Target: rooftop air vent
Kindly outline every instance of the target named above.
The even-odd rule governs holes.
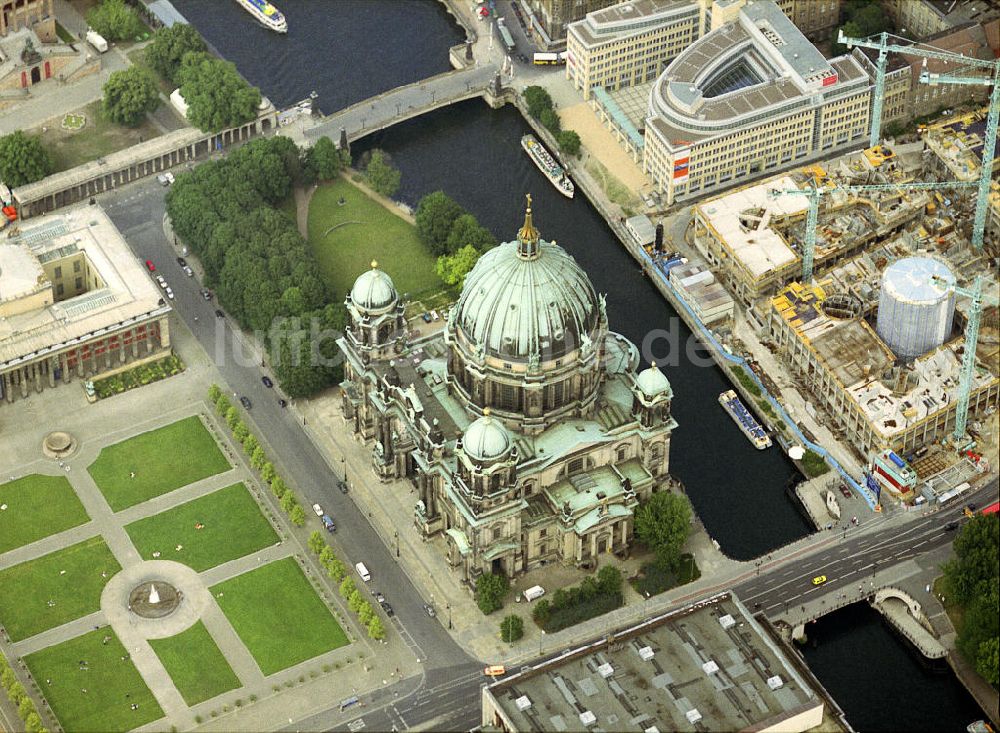
[[[767,678],[767,683],[768,687],[772,690],[776,690],[783,687],[784,683],[781,677],[777,675]]]
[[[735,622],[732,616],[728,614],[719,617],[719,623],[723,629],[728,629],[735,625]]]
[[[696,723],[702,719],[700,712],[696,709],[692,709],[685,714],[686,719],[692,724]]]
[[[703,664],[702,668],[706,675],[710,675],[715,673],[719,671],[719,667],[713,660],[709,660],[709,661]]]
[[[523,695],[515,700],[515,705],[517,710],[522,712],[530,708],[532,704],[531,701],[527,695]]]
[[[638,651],[639,655],[642,660],[647,661],[653,659],[654,653],[650,646],[643,646]]]
[[[602,678],[606,679],[610,677],[614,673],[614,669],[610,663],[603,663],[596,669]]]
[[[658,728],[656,726],[652,726],[644,730],[644,733],[660,733]]]
[[[588,710],[586,710],[578,716],[582,724],[586,726],[590,726],[596,723],[597,719],[595,714]]]

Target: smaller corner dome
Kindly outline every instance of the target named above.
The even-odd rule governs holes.
[[[487,408],[484,415],[470,424],[463,436],[463,450],[468,456],[479,461],[492,461],[504,458],[510,453],[513,443],[510,435],[501,422],[491,417]]]
[[[642,371],[636,378],[636,384],[642,393],[647,397],[651,398],[664,393],[669,394],[672,392],[670,384],[665,375],[661,372],[654,362],[650,367]]]
[[[351,300],[358,309],[369,311],[376,311],[385,309],[393,305],[398,300],[398,295],[391,278],[388,274],[378,268],[377,262],[372,262],[372,268],[358,277],[353,286],[350,294]]]

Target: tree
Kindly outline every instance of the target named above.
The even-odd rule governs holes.
[[[597,582],[600,593],[607,595],[612,595],[621,591],[623,581],[621,572],[618,568],[611,565],[606,565],[601,567],[597,574]]]
[[[252,456],[255,450],[260,447],[256,436],[250,433],[243,439],[242,444],[245,453]]]
[[[261,476],[266,483],[271,484],[274,480],[276,476],[276,470],[273,464],[269,461],[266,461],[260,470]]]
[[[231,403],[226,395],[222,393],[215,401],[215,406],[218,413],[224,417],[228,414],[229,409],[232,407]]]
[[[279,503],[281,507],[286,513],[290,513],[292,511],[293,507],[299,505],[293,492],[287,490],[280,499]]]
[[[227,424],[231,430],[235,430],[236,426],[241,423],[240,414],[235,406],[230,406],[225,413],[225,419]]]
[[[680,495],[668,492],[659,492],[652,495],[649,500],[636,510],[635,531],[640,540],[656,553],[657,563],[664,568],[675,568],[685,541],[690,530],[691,509],[687,500]]]
[[[461,206],[441,190],[426,195],[419,201],[415,215],[415,220],[418,234],[422,241],[434,255],[438,256],[447,253],[447,241],[454,223],[464,212]]]
[[[284,480],[279,476],[275,476],[271,483],[271,489],[276,498],[281,499],[288,493],[288,487]]]
[[[329,549],[321,533],[317,530],[312,532],[307,542],[310,551],[317,555],[321,555],[324,549]]]
[[[970,520],[956,537],[953,546],[955,557],[944,565],[944,573],[949,595],[960,604],[967,604],[978,598],[988,595],[997,578],[1000,561],[1000,523],[995,515],[979,515]]]
[[[522,94],[527,105],[529,114],[533,117],[538,118],[544,110],[551,110],[553,106],[553,102],[547,90],[539,86],[528,86]]]
[[[976,660],[976,671],[985,680],[990,683],[993,687],[997,687],[1000,674],[1000,638],[994,637],[980,643]]]
[[[301,506],[296,503],[289,513],[289,519],[294,525],[300,527],[304,525],[306,518],[305,512]]]
[[[561,128],[561,122],[556,112],[552,109],[544,109],[538,117],[539,122],[551,132],[555,135],[559,135]]]
[[[523,619],[517,615],[508,615],[501,621],[500,626],[501,637],[504,642],[512,643],[523,637]]]
[[[401,172],[392,165],[388,155],[380,149],[376,149],[371,152],[369,160],[365,168],[365,178],[368,185],[375,191],[383,196],[390,197],[396,193],[400,184]]]
[[[234,438],[241,443],[249,434],[249,429],[242,420],[238,420],[233,429]]]
[[[318,553],[320,564],[327,568],[331,562],[336,559],[336,554],[332,548],[324,542]],[[319,532],[314,532],[314,535],[319,535]]]
[[[560,150],[567,155],[574,157],[578,156],[581,148],[581,141],[579,135],[575,131],[569,130],[562,130],[559,134],[557,138]]]
[[[355,588],[347,598],[349,609],[354,613],[358,613],[361,606],[365,601],[358,590]]]
[[[316,175],[320,180],[331,180],[338,176],[343,164],[339,151],[329,137],[323,136],[311,147],[311,161],[314,167]]]
[[[463,213],[453,222],[446,241],[446,247],[449,254],[457,253],[461,248],[470,245],[480,251],[484,251],[496,245],[496,240],[488,230],[481,226],[474,215],[467,213]]]
[[[25,696],[18,705],[18,713],[22,720],[22,721],[26,720],[29,715],[35,712],[35,707],[30,697]]]
[[[361,623],[366,626],[376,614],[371,604],[366,601],[361,604],[358,610],[358,618]]]
[[[353,580],[349,577],[344,577],[339,587],[339,592],[342,598],[347,599],[351,596],[351,593],[355,591],[355,586]]]
[[[5,667],[0,674],[0,682],[4,688],[9,691],[17,681],[17,677],[10,667]]]
[[[477,604],[482,612],[487,615],[503,607],[503,600],[509,588],[509,581],[505,575],[483,574],[476,579],[476,598]]]
[[[103,87],[103,95],[102,109],[107,118],[116,123],[135,128],[145,119],[146,114],[156,109],[160,105],[159,93],[154,78],[148,70],[139,66],[131,66],[122,70],[113,72]]]
[[[551,614],[551,602],[547,599],[540,599],[535,605],[532,611],[532,617],[538,626],[545,626]]]
[[[442,255],[437,259],[436,268],[437,274],[444,283],[461,287],[467,274],[472,270],[479,258],[481,253],[471,245],[466,245],[460,249],[453,255]]]
[[[329,577],[335,581],[339,582],[345,578],[347,572],[346,565],[339,558],[335,557],[326,564],[326,566]]]
[[[43,725],[40,717],[37,712],[33,711],[24,719],[26,730],[30,733],[37,733],[43,730]]]
[[[23,685],[19,681],[15,681],[8,689],[8,696],[15,705],[19,705],[22,700],[27,697],[27,693]]]
[[[252,467],[258,470],[262,467],[267,460],[266,455],[262,447],[258,445],[253,451],[251,455],[251,463]]]
[[[144,27],[137,14],[133,8],[126,4],[124,0],[103,0],[101,4],[86,13],[86,20],[88,25],[107,40],[131,40],[139,36],[143,31]]]
[[[52,161],[47,151],[43,148],[39,138],[27,135],[18,130],[10,134],[0,137],[0,179],[10,187],[15,188],[45,178],[52,170]]]
[[[203,52],[187,52],[183,57],[177,76],[181,94],[188,106],[187,116],[191,123],[206,132],[214,132],[230,127],[234,127],[253,120],[256,116],[261,97],[259,89],[252,87],[238,74],[235,65],[210,56]]]
[[[219,386],[213,383],[208,390],[208,398],[214,405],[218,403],[219,398],[222,396],[222,392]]]
[[[146,61],[161,77],[174,83],[184,55],[189,52],[203,52],[207,51],[205,42],[194,26],[186,23],[176,23],[169,27],[162,27],[155,32],[153,39],[144,52]]]
[[[381,640],[385,638],[385,628],[380,616],[374,615],[367,626],[369,637],[375,640]]]

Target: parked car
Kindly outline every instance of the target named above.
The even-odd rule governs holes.
[[[433,320],[429,312],[424,312],[421,317],[425,322],[429,323]]]
[[[165,280],[162,275],[157,275],[155,279],[160,287],[164,289],[168,286],[166,281]]]
[[[373,594],[376,600],[380,605],[386,602],[386,598],[381,592],[377,591],[373,591]]]
[[[187,266],[187,263],[184,257],[177,257],[176,260],[179,266],[183,268]]]
[[[336,527],[334,522],[330,516],[324,514],[321,518],[322,523],[328,532],[332,533],[336,531]]]
[[[185,265],[182,269],[185,274],[189,277],[193,277],[194,274],[192,268],[189,266]]]
[[[165,174],[161,174],[157,176],[157,181],[163,186],[170,186],[170,181]]]
[[[216,309],[214,312],[216,317],[219,318],[224,318],[225,316],[224,312],[220,309]]]
[[[392,607],[388,602],[384,602],[380,604],[387,617],[394,617],[394,612]]]
[[[944,525],[943,529],[948,532],[956,530],[960,524],[956,521],[951,521]]]
[[[317,502],[312,505],[313,512],[314,511],[318,517],[323,517],[325,512],[322,508]]]
[[[174,294],[171,288],[167,285],[164,289],[166,294],[169,299],[173,300],[174,298]]]
[[[429,604],[424,603],[423,607],[428,616],[432,618],[436,616],[436,612],[434,608]]]
[[[285,399],[279,397],[278,402],[278,403],[281,408],[286,408],[288,403]]]
[[[252,406],[252,404],[249,398],[245,396],[241,396],[240,401],[245,409],[250,410]]]
[[[202,296],[206,301],[210,301],[213,297],[213,292],[208,289],[204,288],[200,291]]]
[[[151,260],[147,259],[145,262],[145,264],[149,272],[155,272],[156,268],[154,264]]]
[[[266,388],[273,388],[273,381],[269,377],[265,375],[266,376],[262,376],[261,380],[263,384]]]
[[[341,479],[338,483],[338,487],[342,494],[348,494],[348,486],[346,482]]]
[[[840,484],[840,490],[842,494],[845,498],[851,498],[852,494],[851,490],[844,484]]]

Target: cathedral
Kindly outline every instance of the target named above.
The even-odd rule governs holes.
[[[415,528],[426,538],[443,532],[450,566],[470,585],[481,573],[502,573],[512,577],[554,561],[592,569],[601,553],[625,554],[634,536],[634,509],[668,479],[670,435],[676,424],[671,415],[672,388],[656,365],[637,373],[639,357],[636,345],[609,329],[604,296],[597,295],[587,275],[563,248],[541,238],[533,223],[530,196],[524,222],[515,239],[484,253],[467,277],[459,299],[447,316],[443,331],[420,338],[407,335],[403,304],[390,277],[375,264],[358,278],[346,300],[350,323],[339,345],[344,354],[343,415],[358,439],[371,445],[372,467],[381,481],[408,478],[419,492],[414,511]]]

